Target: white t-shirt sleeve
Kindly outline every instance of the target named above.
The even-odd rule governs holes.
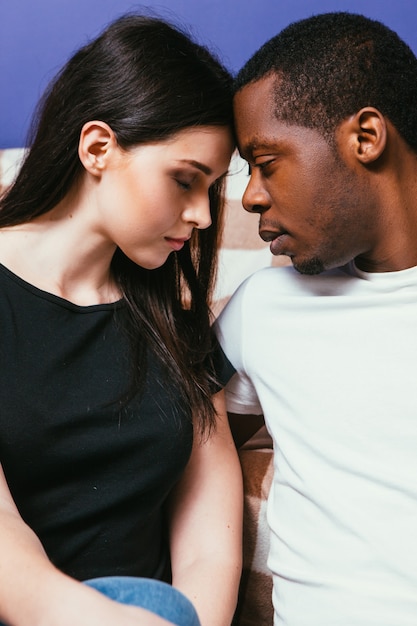
[[[214,326],[219,341],[227,357],[237,371],[225,387],[228,411],[239,414],[263,414],[255,388],[246,372],[245,363],[245,334],[250,331],[250,327],[245,327],[245,321],[251,313],[247,309],[247,291],[248,281],[245,281],[237,290],[221,313]]]

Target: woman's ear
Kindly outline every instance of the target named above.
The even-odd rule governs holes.
[[[383,153],[386,147],[387,141],[387,124],[385,118],[378,109],[371,107],[365,107],[341,124],[349,136],[349,144],[355,158],[364,165],[370,164],[378,159]]]
[[[118,145],[113,131],[109,125],[101,121],[88,121],[83,127],[80,134],[79,147],[78,151],[81,162],[86,170],[95,176],[99,176],[106,167],[113,150]]]

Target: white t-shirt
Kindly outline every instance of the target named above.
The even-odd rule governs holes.
[[[352,266],[314,276],[302,276],[292,268],[267,268],[256,273],[243,283],[222,313],[216,325],[223,349],[237,371],[227,388],[229,411],[239,413],[264,413],[266,424],[274,442],[274,477],[268,505],[268,520],[272,532],[269,565],[274,577],[275,626],[417,626],[417,267],[393,273],[367,274]]]

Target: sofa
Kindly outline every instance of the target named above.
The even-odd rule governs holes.
[[[272,468],[273,456],[271,440],[264,427],[248,442],[239,451],[244,482],[245,499],[244,518],[244,564],[240,588],[239,601],[233,624],[233,626],[271,626],[273,622],[273,612],[271,599],[272,587],[272,579],[267,567],[267,556],[269,545],[269,533],[266,520],[266,503],[272,477]],[[247,182],[247,165],[235,154],[227,180],[227,200],[224,233],[220,252],[218,276],[216,284],[214,310],[215,316],[219,313],[235,289],[245,278],[258,269],[273,264],[286,264],[286,260],[282,258],[276,259],[271,256],[268,245],[259,238],[257,231],[258,217],[244,211],[240,200]],[[24,154],[24,149],[12,149],[0,150],[0,193],[10,185],[16,174]]]

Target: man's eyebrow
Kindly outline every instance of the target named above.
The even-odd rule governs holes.
[[[262,151],[273,153],[286,153],[288,149],[286,146],[284,141],[280,139],[274,139],[274,141],[270,141],[263,139],[253,140],[241,147],[239,147],[239,152],[241,156],[244,160],[250,161],[252,159],[255,152]]]
[[[243,147],[243,151],[247,154],[251,154],[256,150],[261,150],[265,149],[266,150],[271,149],[271,143],[264,140],[254,140],[252,141],[251,141]]]
[[[205,174],[209,176],[213,174],[213,172],[211,168],[202,163],[195,160],[189,159],[181,159],[181,162],[189,164],[193,166],[201,171]]]

